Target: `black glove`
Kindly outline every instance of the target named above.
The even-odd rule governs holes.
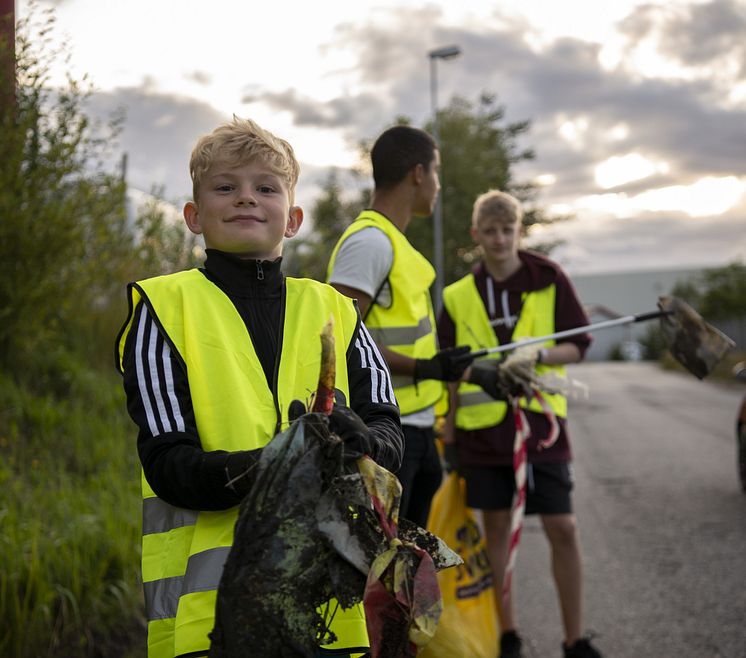
[[[500,362],[493,359],[478,362],[473,364],[471,370],[468,380],[469,382],[480,386],[488,395],[497,400],[507,400],[513,393],[512,388],[510,383],[500,370]]]
[[[445,348],[429,359],[416,359],[414,373],[414,381],[429,379],[444,381],[456,381],[460,379],[466,369],[475,358],[470,353],[470,347],[466,346]]]
[[[297,420],[306,413],[306,408],[304,403],[301,400],[295,399],[291,401],[288,410],[288,417],[290,422],[293,422]]]
[[[344,443],[344,458],[354,460],[365,454],[371,455],[374,443],[369,429],[362,419],[349,407],[335,405],[329,417],[329,429],[341,438]]]
[[[226,487],[232,490],[242,498],[249,493],[254,481],[253,470],[261,455],[262,449],[259,448],[254,450],[238,451],[229,453],[225,464],[226,480],[227,478]]]
[[[458,451],[456,443],[443,444],[443,455],[446,471],[449,473],[455,470],[458,471],[459,467]]]

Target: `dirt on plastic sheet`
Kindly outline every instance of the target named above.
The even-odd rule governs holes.
[[[335,597],[343,607],[349,607],[362,601],[366,576],[342,558],[318,530],[316,508],[323,494],[332,490],[333,481],[344,474],[341,440],[329,433],[325,419],[319,414],[308,414],[266,445],[256,468],[255,484],[242,503],[234,534],[234,542],[226,562],[217,595],[215,627],[211,635],[210,658],[237,658],[247,656],[261,656],[265,658],[314,658],[321,638],[329,640],[328,624],[334,612],[326,603]]]
[[[210,658],[315,658],[319,647],[335,639],[329,628],[338,607],[348,608],[365,600],[366,611],[386,624],[380,633],[368,626],[372,644],[378,642],[378,657],[397,658],[411,655],[412,638],[436,624],[439,611],[431,604],[440,597],[434,570],[454,565],[460,559],[439,538],[404,520],[398,520],[400,486],[394,476],[368,458],[345,462],[341,438],[330,432],[325,415],[310,412],[291,424],[290,428],[274,437],[256,464],[252,489],[242,502],[234,534],[234,542],[226,562],[217,594],[215,626],[211,636]],[[377,587],[379,606],[367,599],[372,583]],[[387,566],[373,577],[373,566],[383,558]],[[418,593],[424,593],[426,606],[418,606]],[[397,578],[390,577],[397,563]],[[423,571],[421,563],[431,565]]]

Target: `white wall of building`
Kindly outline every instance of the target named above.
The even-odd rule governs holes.
[[[701,269],[677,269],[578,275],[571,276],[581,302],[589,312],[592,323],[604,321],[616,316],[632,315],[656,310],[658,297],[669,294],[677,282],[686,280],[701,273]],[[646,332],[651,322],[642,322],[593,332],[594,341],[585,358],[596,361],[608,359],[613,347],[625,341],[639,340]],[[603,307],[612,313],[603,313],[598,307]]]

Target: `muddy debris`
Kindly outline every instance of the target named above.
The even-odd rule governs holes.
[[[227,559],[217,594],[215,626],[211,636],[210,658],[241,658],[260,655],[264,658],[315,658],[319,644],[327,644],[334,639],[329,627],[338,605],[347,608],[364,601],[372,565],[384,554],[401,556],[404,549],[416,553],[432,564],[432,575],[425,569],[426,579],[434,581],[435,570],[456,564],[461,560],[438,537],[398,517],[399,491],[392,493],[392,475],[366,457],[354,462],[344,462],[342,441],[329,431],[325,415],[308,412],[268,443],[255,467],[253,487],[240,506],[232,547]],[[385,639],[378,656],[390,658],[411,655],[402,648],[408,635],[421,636],[417,620],[411,615],[422,614],[421,609],[386,620]],[[382,486],[382,501],[375,510],[370,490]],[[429,603],[427,613],[431,616],[438,611]],[[366,614],[372,606],[366,601]],[[428,591],[428,603],[434,596]]]

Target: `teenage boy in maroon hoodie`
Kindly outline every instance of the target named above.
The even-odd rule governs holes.
[[[444,307],[437,324],[441,347],[469,344],[475,350],[586,325],[588,321],[571,283],[558,264],[540,254],[519,249],[522,213],[519,201],[504,192],[491,191],[479,196],[474,205],[471,234],[484,255],[471,274],[444,289]],[[511,508],[514,495],[513,447],[516,429],[513,413],[496,386],[499,355],[494,354],[470,367],[461,384],[450,385],[450,409],[446,422],[444,441],[456,444],[459,469],[466,481],[467,505],[483,511],[489,559],[493,570],[496,596],[501,597],[511,535]],[[572,509],[571,492],[573,484],[566,418],[566,400],[562,394],[543,394],[559,423],[559,436],[553,446],[539,451],[538,442],[550,435],[550,421],[537,400],[519,399],[529,424],[526,514],[539,514],[551,547],[552,570],[559,597],[565,634],[562,646],[565,658],[601,658],[601,654],[582,633],[582,593],[581,562],[576,519]],[[581,361],[591,339],[586,333],[556,342],[548,341],[529,358],[537,374],[564,375],[564,364]],[[503,606],[499,600],[501,634],[500,658],[520,658],[522,641],[516,630],[514,605],[510,595]]]

